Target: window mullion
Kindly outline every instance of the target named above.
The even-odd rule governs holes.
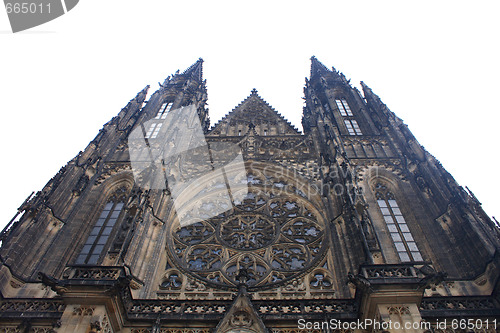
[[[393,208],[390,204],[386,196],[385,195],[384,199],[388,208],[397,230],[400,236],[402,242],[406,251],[406,252],[410,258],[411,261],[413,261],[413,257],[409,248],[406,240],[402,231],[399,223],[394,213]]]
[[[117,204],[116,200],[114,203],[113,201],[113,205],[109,211],[103,224],[100,228],[99,232],[94,241],[85,261],[85,264],[89,262],[91,256],[94,255],[94,251],[102,235],[105,228],[108,224],[110,218],[113,214],[115,210]],[[100,257],[100,252],[99,255]]]

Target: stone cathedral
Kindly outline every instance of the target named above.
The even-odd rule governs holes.
[[[254,90],[240,104],[214,125],[210,125],[202,58],[183,72],[170,75],[146,101],[149,86],[138,93],[113,119],[106,123],[92,142],[53,177],[42,190],[27,198],[0,236],[0,332],[155,333],[436,332],[500,332],[500,228],[482,209],[479,201],[470,191],[464,190],[430,153],[419,144],[407,127],[364,82],[361,91],[351,85],[342,73],[328,68],[312,56],[310,76],[304,86],[303,133],[293,126]]]

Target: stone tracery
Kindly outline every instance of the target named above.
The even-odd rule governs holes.
[[[214,285],[226,288],[236,287],[238,283],[237,278],[238,273],[243,267],[248,273],[248,284],[250,288],[268,289],[300,276],[312,267],[322,258],[326,245],[324,223],[317,209],[304,196],[298,195],[297,184],[288,184],[285,179],[272,176],[253,169],[247,176],[248,194],[241,200],[235,200],[233,207],[224,213],[193,224],[181,227],[178,223],[172,225],[170,238],[167,242],[167,248],[177,265],[189,275]]]

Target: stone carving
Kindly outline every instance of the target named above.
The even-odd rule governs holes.
[[[252,325],[252,321],[251,317],[249,313],[245,311],[239,310],[234,313],[230,320],[231,324],[238,327],[249,327]]]
[[[73,193],[75,196],[79,196],[83,191],[86,187],[89,181],[89,179],[88,175],[84,174],[78,179],[77,183],[73,189]]]
[[[45,327],[33,327],[30,332],[31,333],[56,333],[56,332],[53,328]]]
[[[410,315],[411,313],[409,307],[405,306],[390,306],[388,307],[387,307],[389,315],[399,315],[397,316]]]
[[[90,329],[89,333],[113,333],[109,320],[106,314],[102,317],[102,321],[95,321],[90,323]]]
[[[78,306],[80,307],[75,307],[72,314],[76,316],[92,316],[94,313],[95,309],[94,307],[86,306]]]
[[[0,313],[19,312],[30,313],[34,313],[42,315],[44,313],[63,313],[65,306],[63,302],[58,300],[49,300],[45,299],[43,300],[3,300],[0,304]]]
[[[114,268],[106,267],[87,267],[83,266],[79,267],[78,266],[67,269],[63,275],[64,279],[81,279],[104,280],[116,280],[124,274],[122,269],[118,267]]]
[[[293,292],[302,291],[306,290],[306,287],[303,281],[303,279],[298,279],[293,281],[289,284],[288,284],[284,287],[285,291]]]
[[[26,329],[27,327],[20,328],[21,326],[17,327],[1,327],[0,329],[0,333],[22,333],[27,332]],[[53,333],[57,332],[52,328],[48,327],[31,327],[30,325],[29,329],[28,329],[30,333]]]
[[[271,288],[290,280],[311,267],[324,255],[326,244],[324,226],[317,212],[312,211],[311,206],[306,199],[297,195],[296,188],[282,180],[250,172],[248,176],[249,192],[243,200],[235,202],[235,206],[224,213],[212,218],[183,227],[174,224],[171,230],[173,237],[167,239],[167,247],[180,268],[187,274],[213,285],[237,287],[236,275],[240,268],[247,269],[249,276],[248,284],[250,288],[261,287]]]
[[[11,287],[12,287],[16,289],[17,289],[21,287],[22,287],[23,283],[19,282],[15,280],[11,280],[10,283]]]
[[[305,316],[309,314],[320,314],[343,313],[351,313],[357,310],[356,304],[354,301],[334,300],[327,301],[275,301],[271,302],[267,301],[253,301],[254,304],[259,314],[264,318],[267,316],[275,315],[286,316]]]
[[[173,270],[171,271],[170,271],[165,274],[165,278],[161,284],[159,289],[164,289],[177,290],[181,288],[183,283],[183,275],[178,272],[174,270]]]
[[[102,183],[107,179],[113,175],[123,171],[131,171],[131,168],[130,163],[109,163],[105,164],[102,172],[97,179],[96,179],[94,184],[97,185]]]
[[[438,298],[424,298],[420,306],[421,310],[442,310],[446,311],[455,310],[489,310],[495,309],[499,308],[494,299],[487,297],[470,297],[466,298],[454,297],[440,297]]]
[[[310,285],[312,289],[331,289],[332,285],[332,283],[331,279],[327,274],[326,272],[322,271],[317,271],[312,274],[311,275],[310,281]]]
[[[417,273],[413,266],[409,265],[402,266],[394,265],[378,265],[374,266],[367,266],[362,268],[362,274],[367,278],[413,278],[417,277]]]
[[[263,215],[253,214],[244,214],[232,218],[225,222],[221,225],[220,236],[223,241],[231,247],[238,249],[256,249],[265,247],[271,243],[276,236],[276,228],[273,222],[272,222]]]

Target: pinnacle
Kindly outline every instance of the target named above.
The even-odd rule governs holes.
[[[203,79],[202,78],[203,60],[201,57],[196,61],[196,62],[185,70],[182,74],[185,75],[190,75],[195,78],[199,80]]]
[[[372,90],[365,82],[361,81],[360,82],[361,86],[365,96],[365,98],[367,94],[374,94]]]
[[[334,81],[340,82],[350,87],[350,80],[346,79],[345,75],[334,68],[334,67],[330,70],[313,55],[311,58],[311,66],[310,79],[321,77],[326,78],[328,77]],[[307,84],[307,78],[306,80],[306,86]]]
[[[149,90],[150,86],[150,85],[145,86],[142,90],[138,92],[133,100],[136,99],[134,100],[138,103],[142,103],[146,96]]]
[[[202,81],[203,71],[203,59],[200,57],[197,61],[190,66],[180,74],[180,70],[176,70],[178,71],[170,76],[169,76],[164,80],[163,84],[158,83],[160,87],[160,89],[163,88],[173,80],[177,79],[180,77],[190,77],[200,82]]]
[[[311,59],[311,76],[318,71],[323,71],[329,72],[330,70],[324,65],[314,56],[312,56]]]

